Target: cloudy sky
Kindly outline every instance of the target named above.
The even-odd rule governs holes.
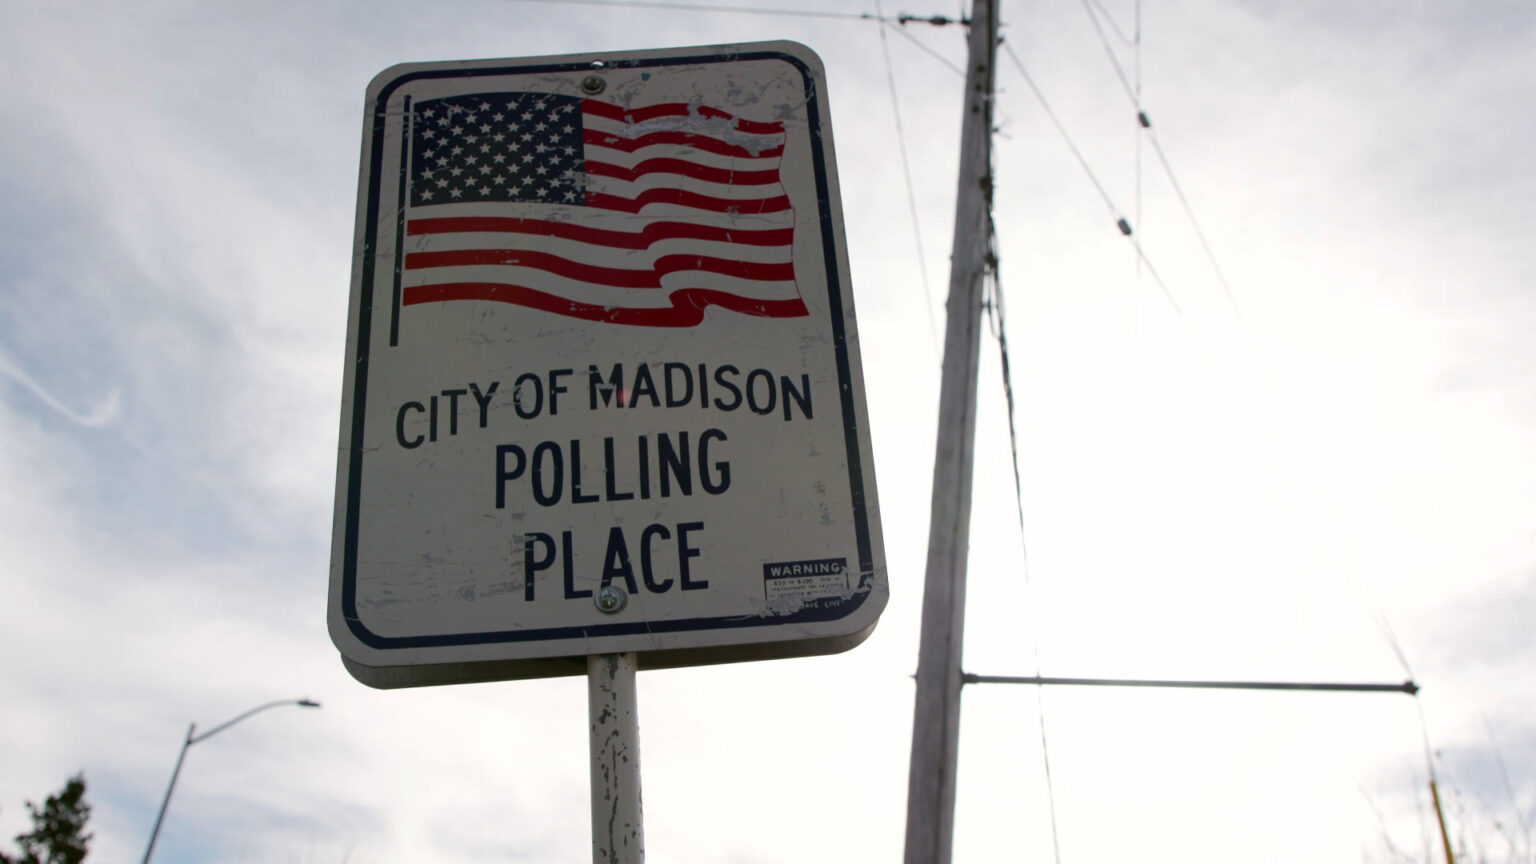
[[[648,852],[664,862],[893,861],[901,854],[909,738],[958,135],[963,30],[865,21],[479,0],[432,3],[19,2],[0,6],[0,226],[0,837],[26,828],[24,806],[86,772],[97,861],[140,857],[188,722],[208,727],[268,700],[311,696],[323,710],[271,710],[191,749],[156,854],[156,861],[586,861],[588,854],[585,682],[578,678],[383,692],[362,687],[344,672],[324,628],[334,481],[364,86],[394,63],[792,39],[820,53],[827,68],[893,598],[868,643],[840,656],[642,674],[639,682]],[[1425,861],[1433,855],[1420,706],[1456,834],[1493,860],[1530,859],[1536,812],[1536,645],[1536,347],[1535,198],[1536,13],[1527,3],[1143,3],[1139,63],[1130,0],[1092,3],[1231,287],[1217,278],[1081,1],[1004,4],[1004,34],[1113,203],[1108,207],[1010,58],[999,69],[996,213],[1024,480],[1025,578],[995,341],[984,342],[965,668],[995,674],[1053,675],[1396,682],[1408,676],[1388,634],[1394,633],[1423,697],[1057,689],[1042,694],[1061,861]],[[1052,860],[1037,690],[977,685],[965,692],[956,861]],[[1132,219],[1153,269],[1141,266],[1113,222]],[[953,0],[906,7],[887,0],[884,13],[957,14]],[[909,153],[920,257],[897,142]],[[873,14],[875,5],[848,0],[822,8]]]

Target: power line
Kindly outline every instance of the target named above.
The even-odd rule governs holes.
[[[1141,0],[1134,0],[1134,35],[1133,52],[1136,102],[1140,105],[1142,89],[1142,53]],[[1135,218],[1138,225],[1143,224],[1143,164],[1142,145],[1143,137],[1138,124],[1138,130],[1134,138]],[[1138,258],[1136,270],[1136,280],[1139,288],[1141,273],[1140,263]],[[1111,26],[1115,22],[1110,18]]]
[[[892,28],[925,53],[937,60],[956,74],[964,78],[965,74],[964,70],[919,40],[903,27],[897,27],[888,20],[884,20],[884,26]]]
[[[1107,208],[1118,221],[1123,221],[1118,209],[1097,176],[1037,85],[1011,46],[1005,42],[1003,46],[1009,57],[1013,60],[1016,67],[1075,158],[1082,168]]]
[[[1127,37],[1124,32],[1115,21],[1099,0],[1089,0],[1102,16],[1107,20],[1119,39],[1126,44],[1131,46],[1140,45],[1139,12],[1139,0],[1136,7],[1138,24],[1134,37]]]
[[[1232,292],[1231,288],[1183,190],[1163,149],[1144,112],[1140,112],[1138,117],[1146,130],[1148,139],[1152,143],[1154,152],[1162,165],[1188,219],[1214,272],[1226,298],[1239,324],[1246,330],[1246,322]]]
[[[1140,43],[1139,8],[1136,40],[1133,44],[1137,46],[1138,86],[1132,85],[1108,40],[1094,9],[1097,0],[1082,0],[1083,5],[1126,95],[1137,112],[1138,123],[1145,132],[1196,235],[1238,323],[1246,331],[1246,323],[1227,280],[1187,197],[1184,192],[1152,126],[1150,119],[1141,102],[1139,83],[1139,47]]]
[[[942,26],[953,24],[969,25],[969,19],[962,17],[957,17],[953,19],[940,15],[921,16],[904,13],[899,13],[896,17],[896,21],[903,26],[909,23],[925,23],[937,26]]]
[[[1115,71],[1127,93],[1132,95],[1133,101],[1135,100],[1134,89],[1127,78],[1121,65],[1111,49],[1098,17],[1094,11],[1093,0],[1082,0],[1082,4],[1099,38],[1110,58]]]
[[[1384,614],[1378,611],[1376,617],[1378,626],[1404,671],[1410,679],[1414,677],[1412,668],[1390,623]]]
[[[952,62],[918,40],[904,28],[907,23],[925,23],[938,26],[968,22],[961,18],[952,19],[942,15],[921,16],[902,13],[892,19],[884,15],[879,0],[875,0],[876,13],[850,13],[821,10],[806,10],[727,6],[654,0],[508,0],[512,2],[556,3],[617,8],[653,9],[678,11],[715,12],[827,19],[873,21],[881,24],[880,37],[897,131],[897,139],[906,187],[932,344],[937,351],[937,326],[934,316],[932,294],[919,220],[894,75],[885,29],[892,26],[918,48],[963,77],[964,72]]]
[[[644,9],[658,9],[680,11],[713,12],[777,16],[851,20],[889,20],[866,13],[851,13],[816,10],[779,9],[755,7],[722,6],[707,4],[668,2],[664,0],[504,0],[504,2],[522,2],[551,3],[561,5],[580,5]]]
[[[679,11],[712,12],[825,19],[877,21],[886,24],[928,23],[933,25],[968,24],[969,20],[959,16],[952,18],[941,15],[917,15],[901,13],[892,19],[881,14],[837,12],[824,10],[784,9],[761,7],[722,6],[710,4],[675,2],[668,0],[503,0],[503,2],[525,2],[561,5],[581,5],[617,8],[652,9]]]
[[[936,353],[938,352],[938,342],[936,321],[933,310],[933,301],[909,160],[906,144],[895,77],[884,26],[878,29],[897,134],[897,140],[907,195],[925,304],[924,306],[929,325],[931,341]],[[877,18],[884,21],[880,0],[874,0]]]
[[[1051,121],[1084,171],[1115,219],[1119,231],[1129,239],[1141,260],[1174,310],[1182,314],[1182,310],[1142,247],[1138,239],[1133,236],[1133,229],[1131,225],[1118,209],[1091,167],[1011,46],[1005,42],[1003,47]]]
[[[1520,828],[1528,857],[1530,852],[1531,842],[1531,828],[1519,803],[1510,779],[1506,763],[1500,747],[1494,735],[1493,729],[1485,714],[1482,719],[1502,782],[1505,792],[1508,797],[1515,815],[1518,827]]]

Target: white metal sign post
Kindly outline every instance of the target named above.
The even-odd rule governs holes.
[[[402,65],[380,74],[368,91],[343,399],[328,622],[347,669],[364,684],[385,688],[614,671],[591,685],[593,712],[615,687],[633,717],[633,669],[831,653],[862,642],[886,603],[887,591],[867,419],[822,66],[803,45],[776,42],[610,54]]]
[[[637,709],[636,654],[626,653],[588,656],[588,682],[590,781],[593,861],[597,864],[605,862],[637,862],[643,859],[643,830]]]

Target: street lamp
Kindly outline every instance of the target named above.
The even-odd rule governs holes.
[[[191,745],[198,743],[261,711],[287,705],[294,705],[307,708],[319,708],[321,703],[306,698],[295,700],[280,700],[257,706],[201,734],[196,734],[196,723],[190,724],[153,828],[143,860],[143,864],[148,864],[167,808],[187,751]]]

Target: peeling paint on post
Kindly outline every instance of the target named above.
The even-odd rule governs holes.
[[[590,768],[593,864],[642,864],[644,857],[636,682],[636,655],[632,653],[591,655],[587,658],[590,748]]]

